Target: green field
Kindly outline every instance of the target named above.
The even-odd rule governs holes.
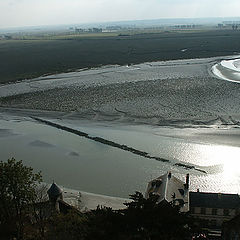
[[[44,38],[24,40],[0,40],[0,83],[12,82],[23,79],[37,77],[45,74],[63,72],[69,71],[82,68],[88,68],[111,64],[118,64],[122,65],[150,61],[155,61],[176,59],[197,58],[219,56],[236,54],[240,52],[240,31],[224,30],[214,30],[210,31],[168,32],[148,33],[122,34],[122,36],[116,34],[104,34],[104,33],[81,36],[76,35],[60,36],[49,38]],[[183,49],[188,49],[185,51],[180,51]]]

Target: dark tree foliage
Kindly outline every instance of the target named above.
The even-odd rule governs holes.
[[[158,196],[154,195],[151,196],[146,200],[141,193],[137,192],[135,194],[130,196],[133,201],[127,204],[127,209],[123,210],[125,218],[126,228],[126,232],[130,232],[134,239],[188,239],[190,235],[190,220],[187,214],[181,213],[179,212],[179,208],[171,203],[163,201],[157,204]]]
[[[46,207],[49,205],[43,190],[36,187],[37,183],[41,181],[41,177],[40,173],[34,174],[33,169],[23,165],[22,161],[17,161],[14,159],[10,159],[6,162],[0,162],[0,239],[10,239],[15,238],[19,239],[60,240],[106,240],[110,239],[119,240],[153,240],[158,239],[165,240],[190,239],[193,232],[198,233],[192,224],[192,220],[188,215],[179,211],[179,207],[175,206],[173,202],[169,204],[167,201],[157,202],[158,198],[155,194],[146,199],[144,198],[142,193],[137,192],[129,197],[133,200],[125,204],[127,208],[119,210],[114,210],[104,207],[97,207],[97,209],[85,213],[81,213],[76,209],[72,208],[69,212],[51,214]]]
[[[41,180],[41,173],[33,173],[33,169],[29,167],[23,165],[22,161],[17,161],[13,158],[6,162],[0,161],[0,227],[1,239],[15,237],[18,239],[23,239],[24,229],[24,224],[27,218],[27,214],[26,214],[28,206],[33,202],[36,195],[36,186]]]
[[[87,219],[85,215],[80,213],[76,211],[71,211],[66,214],[57,214],[52,216],[49,220],[48,228],[48,232],[46,238],[49,240],[53,239],[64,240],[77,240],[86,239],[87,231]]]
[[[124,239],[125,220],[125,216],[119,211],[115,211],[110,208],[105,208],[97,207],[97,209],[92,211],[88,213],[86,213],[88,220],[87,230],[87,234],[86,238],[87,240],[96,239],[102,240],[107,239]]]
[[[166,202],[157,203],[157,197],[153,195],[149,199],[145,199],[141,193],[137,192],[133,195],[130,195],[133,201],[129,203],[126,203],[127,208],[123,210],[112,210],[111,208],[99,207],[95,210],[90,211],[83,214],[79,214],[76,212],[72,212],[66,215],[56,215],[52,220],[48,238],[49,240],[56,239],[68,239],[91,240],[97,239],[102,240],[114,239],[115,240],[133,240],[137,239],[150,240],[161,239],[165,240],[186,239],[190,239],[191,234],[190,227],[190,219],[186,214],[180,213],[178,208]]]
[[[87,218],[87,233],[85,237],[89,240],[94,239],[144,239],[148,240],[161,239],[189,239],[190,235],[190,221],[187,215],[179,212],[179,208],[170,203],[165,202],[157,203],[157,196],[152,195],[149,199],[145,199],[141,193],[137,192],[135,194],[130,196],[133,201],[129,203],[126,203],[127,208],[123,210],[119,210],[115,211],[110,208],[98,208],[86,214]]]

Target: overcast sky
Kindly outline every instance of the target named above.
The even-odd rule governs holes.
[[[167,18],[220,17],[235,17],[239,16],[240,4],[240,0],[0,0],[0,28],[25,26],[48,25],[82,23],[111,21],[128,20],[153,19]]]

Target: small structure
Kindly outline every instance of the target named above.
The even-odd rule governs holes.
[[[67,213],[68,211],[73,209],[76,210],[75,208],[67,203],[63,200],[63,193],[61,189],[53,182],[51,186],[48,190],[47,193],[49,197],[49,201],[52,206],[53,211],[55,211],[63,213]]]
[[[240,199],[238,194],[232,194],[214,193],[200,192],[199,190],[196,192],[190,192],[189,196],[190,204],[190,213],[193,217],[208,220],[209,226],[211,228],[220,228],[224,221],[228,221],[233,218],[239,213],[240,207]]]
[[[49,197],[49,200],[53,202],[57,201],[59,199],[63,200],[63,197],[62,190],[53,182],[51,186],[48,190],[47,193]]]
[[[172,203],[179,206],[181,212],[188,212],[189,210],[189,174],[187,174],[186,178],[186,182],[184,182],[177,178],[173,176],[172,176],[171,172],[168,172],[168,173],[157,178],[149,182],[145,196],[147,199],[152,194],[157,195],[159,196],[158,201],[159,202],[165,201],[169,203]]]

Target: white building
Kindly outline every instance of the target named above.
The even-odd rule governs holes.
[[[184,182],[173,176],[172,176],[171,172],[168,172],[168,173],[157,178],[149,182],[146,193],[145,197],[148,198],[151,194],[158,195],[159,197],[158,202],[166,201],[166,202],[175,204],[180,206],[180,211],[183,212],[188,212],[189,210],[189,174],[187,174],[186,178],[186,182]]]

